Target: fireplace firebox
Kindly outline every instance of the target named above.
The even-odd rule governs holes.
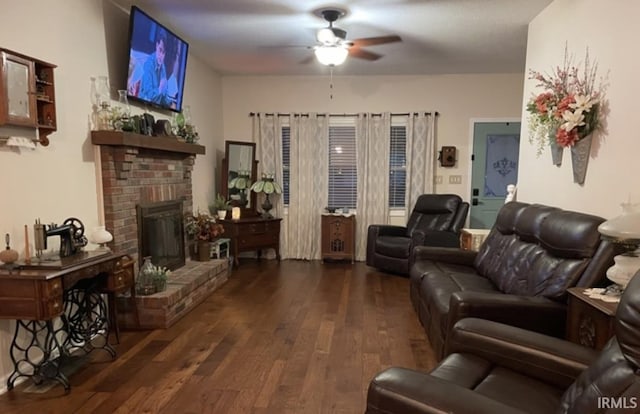
[[[183,201],[165,201],[160,202],[137,205],[138,238],[139,242],[138,250],[141,264],[143,257],[150,256],[153,264],[166,267],[170,270],[174,270],[185,265],[185,246],[183,212]]]

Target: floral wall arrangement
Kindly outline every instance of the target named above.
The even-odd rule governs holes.
[[[593,132],[597,130],[601,123],[602,106],[604,94],[603,80],[597,78],[598,64],[590,61],[588,50],[581,65],[573,63],[573,58],[565,47],[563,66],[558,66],[550,73],[543,73],[531,69],[528,78],[537,81],[536,87],[544,89],[539,93],[533,95],[527,104],[526,109],[529,113],[528,121],[529,143],[536,145],[537,155],[540,156],[545,148],[550,147],[554,165],[562,165],[562,148],[571,148],[574,182],[583,184],[590,151]]]

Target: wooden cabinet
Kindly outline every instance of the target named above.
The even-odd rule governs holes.
[[[585,288],[568,288],[569,298],[567,321],[567,339],[572,342],[580,344],[600,351],[608,341],[614,334],[614,318],[617,307],[617,303],[605,302],[599,299],[591,298],[584,293]]]
[[[463,228],[460,233],[460,247],[464,250],[469,250],[478,251],[486,238],[490,232],[490,229],[475,229]]]
[[[47,135],[55,131],[57,127],[55,100],[54,71],[55,65],[48,63],[5,49],[0,49],[0,125],[5,125],[37,128],[39,132],[40,144],[48,145]]]
[[[231,251],[234,258],[235,266],[239,265],[238,254],[245,251],[258,251],[258,259],[262,249],[273,248],[275,251],[277,259],[280,260],[279,241],[281,218],[266,219],[259,217],[251,217],[237,220],[219,220],[225,230],[224,236],[231,239]]]
[[[350,260],[353,264],[355,261],[355,215],[350,216],[323,214],[321,224],[322,228],[321,255],[323,260],[327,259],[338,260]]]

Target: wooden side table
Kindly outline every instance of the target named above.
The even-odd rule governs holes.
[[[322,260],[328,259],[341,260],[350,260],[353,264],[355,261],[355,215],[348,216],[331,214],[323,214],[321,221],[321,254]]]
[[[460,245],[463,250],[469,250],[478,251],[480,247],[490,232],[490,229],[478,229],[462,228],[460,235]]]
[[[614,334],[614,319],[618,303],[605,302],[599,299],[591,298],[584,293],[585,289],[575,287],[568,289],[569,297],[569,301],[567,319],[567,331],[566,335],[568,340],[600,351],[608,341]]]

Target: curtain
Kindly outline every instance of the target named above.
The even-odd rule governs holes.
[[[434,187],[433,182],[434,178],[435,154],[435,112],[431,113],[422,113],[410,114],[407,125],[407,174],[405,212],[405,216],[407,221],[418,198],[422,194],[433,193]]]
[[[256,144],[256,159],[259,160],[258,167],[258,180],[262,173],[274,173],[276,182],[282,184],[283,180],[282,167],[282,142],[280,117],[276,114],[268,114],[260,113],[253,117],[253,140]],[[272,214],[276,217],[282,217],[283,207],[282,196],[271,196],[270,200],[273,205]],[[257,200],[258,206],[262,204],[264,195],[260,195]]]
[[[357,197],[356,222],[356,260],[360,261],[365,260],[366,253],[367,233],[370,224],[388,224],[389,210],[389,167],[391,116],[387,111],[380,116],[372,116],[368,114],[358,114],[356,122],[356,149],[357,171]]]
[[[328,132],[329,116],[318,116],[312,113],[307,116],[290,116],[290,186],[288,214],[282,229],[281,241],[284,258],[316,260],[321,258],[321,215],[327,203],[328,183]]]

